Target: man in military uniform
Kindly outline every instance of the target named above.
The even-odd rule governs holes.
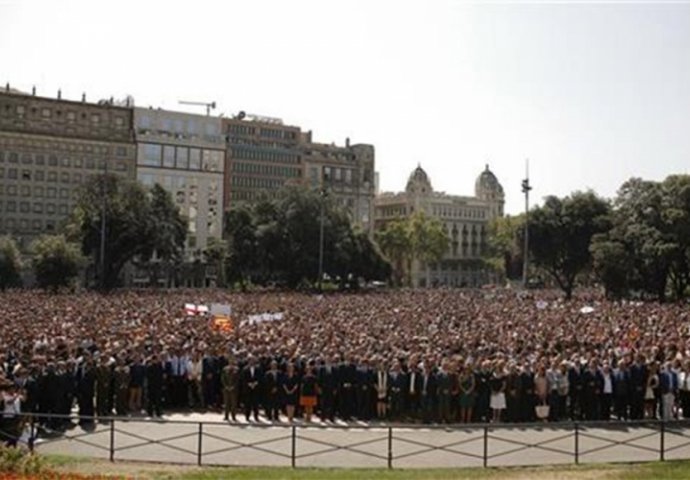
[[[108,356],[104,355],[101,357],[95,373],[96,381],[96,409],[99,417],[106,417],[112,415],[112,397],[113,397],[111,388],[112,380],[112,370],[109,364]]]
[[[224,419],[228,421],[228,415],[230,414],[233,421],[236,421],[236,416],[238,407],[239,391],[239,384],[240,376],[238,367],[234,361],[230,361],[230,363],[223,368],[221,375],[221,381],[223,394],[224,412]]]

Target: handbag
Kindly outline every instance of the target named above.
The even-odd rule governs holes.
[[[550,412],[550,408],[549,405],[539,405],[535,407],[535,411],[537,418],[542,419],[542,420],[548,418]]]

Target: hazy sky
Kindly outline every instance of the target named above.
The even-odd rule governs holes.
[[[257,1],[51,1],[0,0],[0,81],[28,91],[35,84],[40,95],[55,96],[60,86],[66,98],[79,99],[84,90],[90,100],[132,94],[139,106],[152,105],[178,109],[177,99],[216,101],[226,117],[240,110],[283,118],[286,123],[313,130],[316,141],[344,143],[345,138],[375,145],[381,190],[402,190],[410,171],[421,162],[437,190],[472,195],[476,176],[488,162],[506,189],[508,212],[524,208],[519,183],[524,176],[524,159],[529,157],[535,203],[548,194],[562,195],[588,187],[610,197],[624,180],[634,175],[658,180],[671,173],[690,173],[690,3],[499,3],[383,0]]]

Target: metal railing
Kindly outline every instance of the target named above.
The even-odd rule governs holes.
[[[22,415],[23,435],[16,429],[0,432],[4,440],[24,442],[32,450],[104,457],[111,461],[130,460],[208,465],[359,466],[375,467],[484,466],[531,465],[627,461],[663,461],[669,458],[690,458],[690,421],[683,420],[666,422],[657,420],[510,424],[465,424],[443,425],[396,424],[342,425],[219,422],[147,419],[132,417],[114,417],[100,418],[53,415]],[[44,425],[77,420],[82,422],[83,429],[50,430]]]

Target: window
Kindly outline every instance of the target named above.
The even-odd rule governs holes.
[[[94,169],[95,167],[95,160],[92,158],[87,158],[85,162],[85,167],[88,169]]]
[[[163,147],[163,166],[169,168],[175,168],[175,147],[167,145]]]
[[[37,213],[39,214],[43,213],[43,204],[41,203],[35,202],[33,205],[33,213]]]
[[[187,123],[187,130],[190,135],[196,135],[198,132],[198,126],[195,120],[191,119],[189,119]]]
[[[124,120],[122,117],[117,116],[114,120],[115,125],[119,127],[124,125]]]
[[[33,162],[33,158],[31,154],[23,154],[22,157],[22,163],[26,165],[32,164]]]
[[[19,209],[20,213],[29,213],[30,209],[30,205],[29,202],[20,202],[20,204]]]
[[[47,204],[46,205],[46,213],[50,214],[54,214],[56,209],[55,204],[51,203]]]
[[[77,183],[78,184],[82,182],[82,175],[78,173],[72,175],[72,179],[73,183]]]
[[[91,121],[93,124],[97,124],[100,123],[100,115],[98,114],[92,114],[91,117]]]
[[[199,170],[201,163],[201,150],[193,148],[189,152],[189,168],[193,170]]]
[[[56,155],[50,155],[48,159],[48,165],[51,166],[57,166],[58,164],[58,160]]]
[[[9,212],[16,212],[16,201],[12,200],[11,201],[7,201],[6,206],[6,211]]]
[[[68,199],[69,197],[69,193],[68,189],[64,188],[61,188],[60,191],[60,198],[63,199]]]
[[[120,157],[124,157],[127,156],[127,148],[125,147],[117,147],[116,150],[116,156]]]
[[[51,116],[51,110],[47,108],[43,108],[41,112],[42,116],[45,118],[50,118]]]
[[[63,215],[67,215],[68,213],[68,206],[65,204],[61,204],[60,206],[59,204],[58,210],[59,214]]]
[[[146,115],[142,115],[138,117],[137,126],[142,129],[150,129],[151,123],[151,118]]]
[[[20,188],[20,195],[24,197],[28,197],[31,195],[31,191],[29,186],[25,185],[22,185]]]
[[[60,177],[61,184],[62,183],[69,183],[70,181],[70,177],[69,173],[63,172]]]
[[[25,107],[22,105],[18,105],[16,108],[16,110],[17,114],[22,115],[25,113]]]
[[[76,116],[75,112],[71,111],[68,111],[67,114],[67,118],[69,122],[74,122],[76,118]]]
[[[63,157],[61,161],[61,165],[64,167],[70,167],[71,165],[70,159],[66,157]]]
[[[34,196],[38,198],[42,198],[44,195],[44,187],[40,186],[36,186],[35,188],[34,186]]]
[[[181,169],[189,169],[189,149],[185,147],[177,147],[176,152],[176,168]]]
[[[48,187],[46,190],[46,197],[49,198],[56,198],[57,194],[57,189],[54,187]]]
[[[8,173],[7,178],[10,179],[17,179],[17,172],[18,172],[16,168],[10,168],[9,170],[8,168]]]
[[[83,166],[83,159],[81,158],[78,158],[74,159],[74,165],[75,167],[80,168]]]
[[[183,120],[179,120],[179,119],[174,121],[174,129],[175,133],[183,134],[184,132],[184,124]]]
[[[144,144],[144,153],[143,157],[139,159],[139,164],[147,166],[154,166],[158,167],[161,163],[161,158],[162,150],[160,145],[148,144]]]
[[[18,163],[18,154],[13,152],[10,152],[8,158],[9,163]]]

